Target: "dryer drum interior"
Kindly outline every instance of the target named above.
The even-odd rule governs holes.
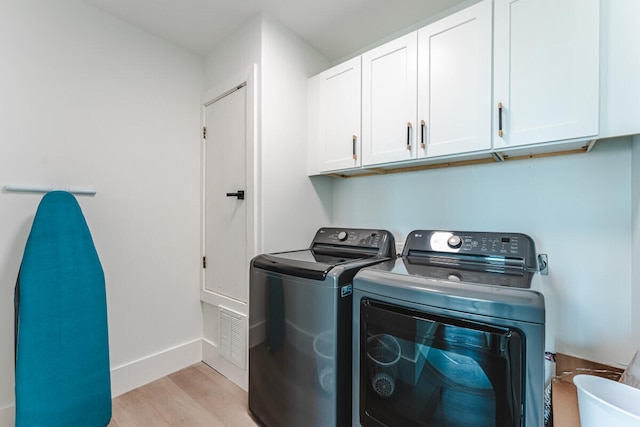
[[[360,301],[361,325],[360,346],[368,351],[360,354],[361,395],[368,404],[367,410],[371,416],[387,425],[476,426],[517,426],[521,417],[521,374],[523,367],[520,331],[429,314],[365,298]],[[381,335],[393,339],[398,343],[398,365],[394,372],[379,366],[371,356],[371,339]],[[387,375],[390,386],[381,389],[376,383],[381,375]]]

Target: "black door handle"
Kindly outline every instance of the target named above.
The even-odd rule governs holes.
[[[245,198],[245,194],[244,190],[239,190],[235,193],[226,193],[226,196],[229,197],[237,197],[238,200],[244,200]]]
[[[239,190],[235,193],[226,193],[226,196],[229,197],[237,197],[238,200],[244,200],[245,198],[245,194],[244,190]]]
[[[498,104],[498,135],[499,137],[503,137],[503,105],[500,101]]]

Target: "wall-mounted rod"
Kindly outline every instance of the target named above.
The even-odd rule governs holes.
[[[72,188],[61,188],[41,186],[33,186],[11,185],[4,185],[4,192],[35,193],[45,193],[57,190],[62,191],[66,191],[73,194],[78,195],[83,195],[94,196],[97,191],[92,188],[82,188],[78,187]]]

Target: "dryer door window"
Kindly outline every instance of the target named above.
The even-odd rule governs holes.
[[[522,418],[523,386],[522,375],[524,363],[522,334],[516,330],[413,310],[364,298],[360,303],[360,420],[363,426],[504,427],[520,426]]]

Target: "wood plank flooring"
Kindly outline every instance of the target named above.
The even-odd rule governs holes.
[[[248,394],[235,384],[205,364],[198,363],[168,376],[117,397],[113,399],[113,417],[108,427],[147,427],[185,426],[192,427],[206,426],[223,427],[254,427],[258,425],[248,413]]]

